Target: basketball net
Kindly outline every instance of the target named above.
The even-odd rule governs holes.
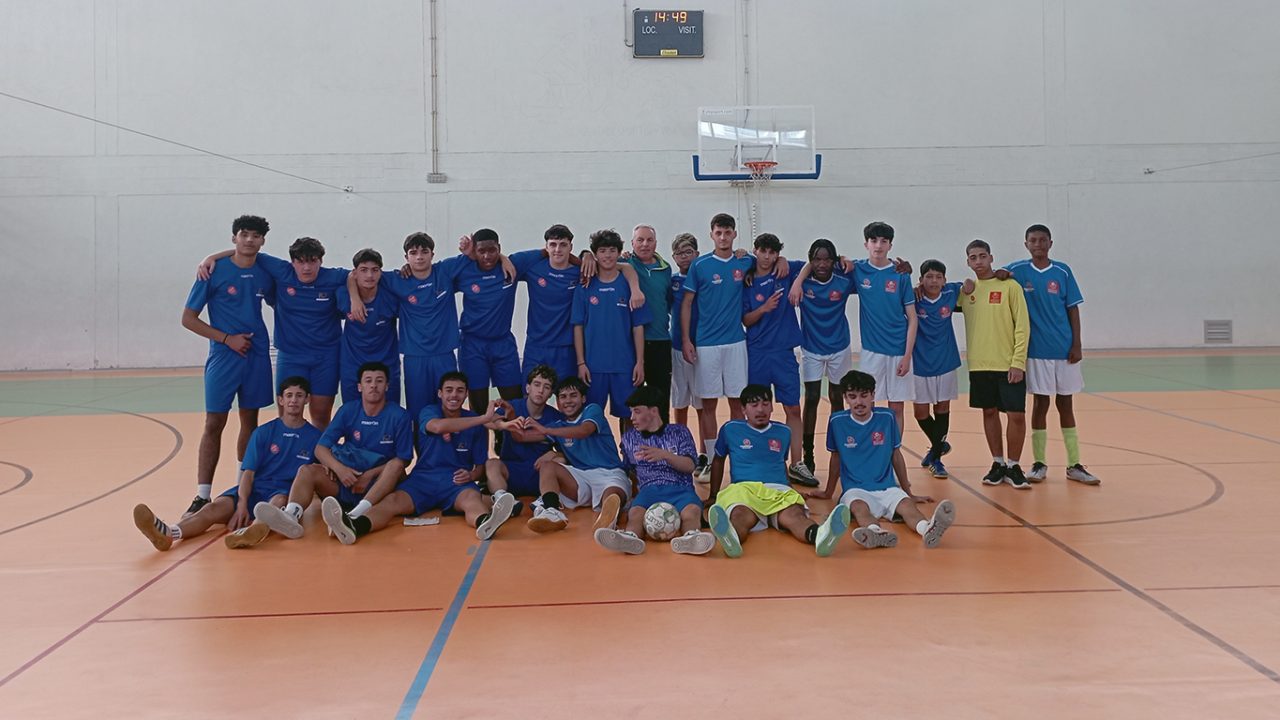
[[[750,207],[751,237],[754,238],[759,232],[759,206],[762,192],[768,189],[774,170],[778,163],[770,160],[753,160],[743,162],[743,167],[749,171],[750,176],[747,186]]]

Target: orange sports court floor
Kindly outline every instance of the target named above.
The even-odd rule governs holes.
[[[1054,413],[1050,415],[1050,478],[1030,491],[980,485],[989,462],[976,413],[956,402],[948,479],[933,480],[918,467],[924,436],[909,420],[904,447],[916,491],[955,501],[958,518],[938,549],[928,551],[903,527],[898,548],[865,551],[846,537],[828,560],[779,532],[754,537],[742,558],[676,556],[659,543],[639,557],[612,556],[591,542],[589,510],[575,512],[567,533],[537,537],[517,518],[482,545],[457,517],[426,527],[394,527],[346,548],[328,537],[313,505],[303,540],[272,539],[249,551],[228,551],[218,529],[159,554],[132,526],[131,508],[142,501],[174,520],[193,494],[195,453],[202,421],[200,379],[195,370],[2,374],[0,386],[0,717],[672,718],[917,717],[978,718],[1280,718],[1280,351],[1093,353],[1084,362],[1089,390],[1076,401],[1084,461],[1104,482],[1092,488],[1063,480],[1064,455]],[[214,491],[233,485],[234,413]],[[814,503],[815,516],[825,516],[831,503]]]

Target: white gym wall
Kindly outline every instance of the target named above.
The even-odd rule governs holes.
[[[373,245],[394,267],[404,235],[425,228],[448,253],[461,232],[493,226],[508,251],[538,246],[548,224],[566,222],[584,245],[592,229],[653,223],[664,248],[676,232],[692,231],[705,241],[709,216],[727,209],[746,227],[749,208],[739,189],[691,180],[695,111],[699,105],[815,105],[824,176],[817,182],[774,183],[759,205],[760,228],[782,236],[788,257],[800,257],[813,237],[830,236],[847,255],[862,256],[861,226],[884,219],[898,228],[897,252],[916,263],[937,256],[963,278],[963,245],[975,236],[990,240],[1001,262],[1023,256],[1022,228],[1043,221],[1055,231],[1054,255],[1075,267],[1087,298],[1083,313],[1086,348],[1201,346],[1204,319],[1231,319],[1237,346],[1280,345],[1280,328],[1262,294],[1280,263],[1280,91],[1279,4],[1268,0],[699,0],[684,7],[705,10],[705,59],[632,59],[629,10],[656,5],[588,0],[381,0],[359,3],[324,0],[0,0],[0,92],[307,178],[299,179],[157,141],[0,95],[0,369],[64,369],[195,365],[204,361],[205,343],[179,327],[179,317],[198,258],[227,246],[233,217],[254,212],[272,221],[266,251],[283,254],[292,238],[309,234],[324,241],[332,264],[347,265],[355,249]],[[438,168],[448,181],[432,185],[431,12],[438,56]]]

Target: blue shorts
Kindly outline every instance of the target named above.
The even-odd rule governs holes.
[[[536,496],[541,494],[539,483],[539,473],[532,462],[503,461],[508,473],[507,482],[508,486],[507,490],[515,496]]]
[[[279,495],[288,496],[292,482],[292,477],[287,481],[271,481],[261,482],[255,481],[252,487],[247,506],[251,513],[254,506],[260,502],[270,502],[271,498]],[[222,493],[221,496],[231,498],[233,502],[238,502],[238,485]]]
[[[368,489],[372,487],[372,483],[366,488],[366,492],[356,492],[338,482],[338,493],[334,496],[345,511],[349,511],[355,507],[359,502],[363,500]]]
[[[412,474],[397,486],[396,490],[407,494],[414,504],[413,514],[417,515],[438,509],[447,514],[459,514],[454,506],[457,499],[462,493],[468,490],[479,492],[479,487],[473,482],[457,484],[452,481],[452,471],[435,471]]]
[[[631,380],[631,373],[608,373],[592,371],[586,398],[587,403],[594,403],[599,405],[603,411],[607,399],[609,403],[610,414],[617,418],[629,418],[631,414],[630,408],[626,406],[626,401],[631,394],[636,389]]]
[[[447,372],[458,371],[458,363],[453,351],[426,356],[404,355],[403,360],[404,366],[405,406],[415,424],[423,407],[437,403],[440,378]]]
[[[358,390],[358,368],[365,362],[373,361],[370,359],[360,361],[344,356],[340,365],[340,387],[343,404],[359,401],[360,397]],[[378,360],[388,366],[390,370],[386,398],[389,403],[400,404],[401,392],[401,374],[399,356]]]
[[[337,393],[339,378],[339,349],[336,345],[332,350],[326,350],[313,353],[288,353],[284,351],[277,351],[277,383],[293,376],[302,376],[310,382],[312,395],[323,397],[334,397]]]
[[[543,346],[526,343],[521,368],[522,378],[527,378],[530,371],[539,364],[546,364],[555,370],[559,381],[571,376],[576,376],[576,352],[572,346]]]
[[[748,346],[748,383],[772,386],[776,401],[785,406],[798,406],[800,402],[800,377],[799,366],[793,349],[758,350],[754,351]]]
[[[691,486],[681,485],[662,484],[642,487],[631,502],[629,507],[647,508],[659,502],[667,502],[674,506],[678,513],[691,504],[702,508],[703,502]]]
[[[515,339],[510,332],[505,337],[495,338],[485,338],[463,335],[459,354],[459,364],[467,375],[469,383],[469,390],[479,390],[491,387],[505,388],[510,387],[522,388],[524,384],[520,372],[520,364]]]
[[[214,348],[207,359],[204,376],[206,413],[228,413],[231,409],[233,399],[237,398],[240,409],[257,409],[274,404],[276,394],[272,386],[269,352],[252,352],[243,357],[228,348]]]

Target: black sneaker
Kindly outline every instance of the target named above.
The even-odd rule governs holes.
[[[1004,478],[1010,485],[1017,489],[1030,489],[1031,485],[1025,476],[1019,465],[1015,463],[1006,467],[1004,471]]]
[[[981,479],[984,485],[994,486],[1002,484],[1005,475],[1005,466],[997,462],[993,462],[990,471]]]
[[[211,499],[196,496],[181,517],[185,518],[193,515],[204,507],[212,502]]]
[[[513,506],[511,514],[512,518],[518,517],[522,514],[524,507],[523,501],[516,500]]]

